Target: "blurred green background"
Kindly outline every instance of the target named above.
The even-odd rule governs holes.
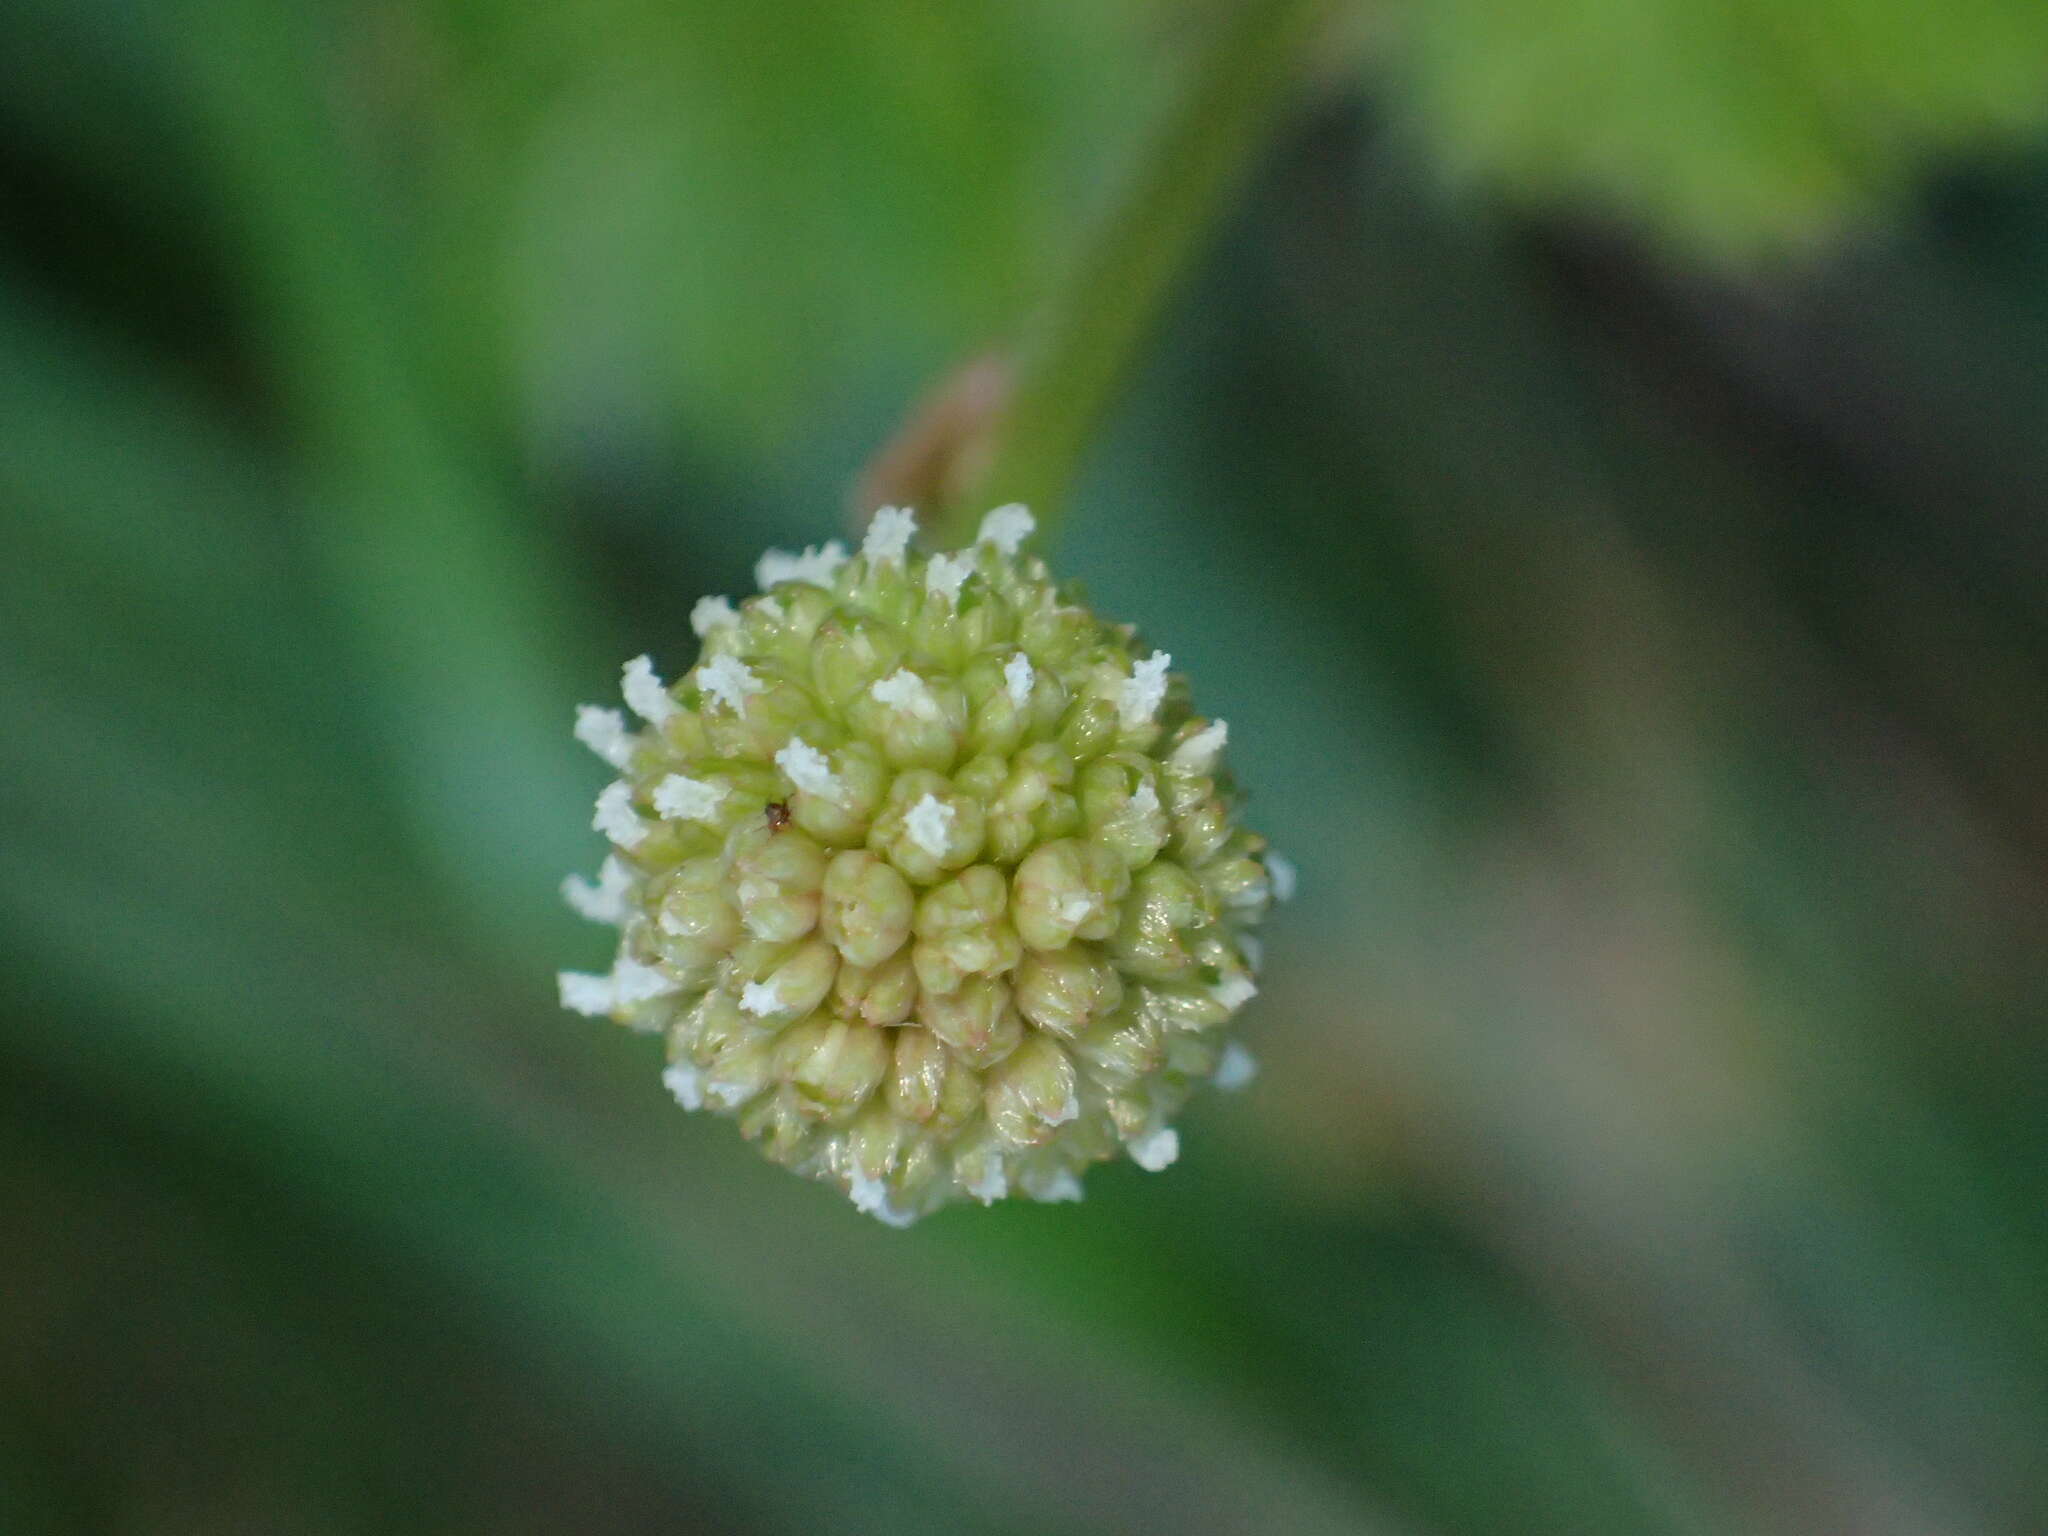
[[[2048,348],[2048,9],[2003,1],[1332,6],[1277,99],[1229,128],[1251,175],[1160,237],[1191,264],[1158,329],[1103,366],[1130,379],[1085,457],[1052,555],[1187,667],[1255,793],[1248,815],[1301,865],[1246,1032],[1265,1069],[1246,1096],[1199,1101],[1170,1174],[1104,1168],[1081,1205],[957,1211],[893,1233],[666,1099],[653,1044],[555,1011],[553,970],[603,964],[607,938],[556,909],[556,882],[600,853],[587,817],[605,770],[568,742],[572,705],[609,696],[625,655],[687,666],[691,600],[746,589],[756,553],[841,532],[856,477],[936,380],[1068,304],[1123,188],[1178,173],[1153,136],[1228,32],[1221,8],[1131,0],[603,0],[558,8],[489,0],[11,0],[0,19],[0,1531],[123,1532],[1913,1533],[2048,1530]]]

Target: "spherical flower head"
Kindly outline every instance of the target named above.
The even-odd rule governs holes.
[[[666,1085],[683,1106],[732,1116],[771,1159],[836,1186],[861,1210],[900,1226],[957,1199],[1078,1199],[1086,1167],[1119,1155],[1157,1171],[1178,1155],[1174,1119],[1196,1085],[1241,1086],[1255,1069],[1228,1026],[1256,991],[1254,926],[1292,871],[1234,819],[1225,722],[1199,717],[1169,657],[1061,595],[1040,560],[1020,550],[1032,520],[1016,505],[991,512],[973,547],[925,556],[911,549],[911,514],[884,508],[857,554],[834,544],[761,561],[763,593],[737,604],[707,597],[691,613],[703,650],[686,677],[669,687],[642,656],[622,669],[624,712],[585,706],[576,733],[621,775],[598,796],[592,823],[613,845],[598,879],[564,887],[577,911],[621,930],[612,971],[561,977],[562,1005],[667,1038]]]

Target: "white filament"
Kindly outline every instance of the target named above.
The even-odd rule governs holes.
[[[566,877],[560,888],[564,899],[577,914],[593,922],[616,926],[624,920],[627,912],[627,897],[631,890],[633,878],[627,867],[614,856],[606,856],[595,883],[575,874]]]
[[[1028,702],[1035,683],[1035,672],[1029,658],[1021,651],[1013,655],[1004,665],[1004,679],[1009,696],[1013,703],[1021,708]]]
[[[830,587],[839,569],[845,565],[850,556],[842,542],[834,540],[821,545],[808,547],[798,554],[772,549],[763,554],[756,566],[757,585],[764,591],[786,582],[805,582],[821,587]]]
[[[943,857],[947,849],[950,829],[957,814],[954,807],[941,801],[929,791],[911,809],[904,819],[905,831],[914,844],[934,859]]]
[[[730,600],[723,595],[701,597],[693,606],[689,621],[693,631],[700,639],[707,638],[713,631],[735,625],[739,622],[739,615]]]
[[[656,785],[651,797],[655,809],[664,819],[713,822],[729,791],[723,782],[697,780],[678,774],[669,774]]]
[[[593,705],[578,706],[573,734],[576,740],[615,768],[624,768],[629,760],[634,742],[633,734],[627,730],[623,714],[616,709]]]
[[[833,772],[825,755],[798,736],[793,738],[775,754],[774,760],[797,789],[835,801],[840,798],[841,789],[840,780]]]
[[[1129,1140],[1126,1145],[1132,1160],[1147,1171],[1162,1171],[1176,1161],[1179,1154],[1179,1139],[1176,1131],[1170,1127],[1161,1127]]]
[[[614,781],[602,790],[596,800],[592,824],[594,829],[603,833],[616,845],[628,849],[636,847],[648,835],[648,828],[633,807],[631,786],[623,781]]]
[[[698,670],[698,681],[704,691],[737,713],[743,710],[746,697],[763,691],[764,685],[743,662],[729,655],[721,655],[701,664]]]
[[[941,594],[951,603],[957,603],[961,587],[974,569],[975,560],[972,551],[963,551],[953,554],[939,554],[932,556],[926,567],[926,589],[928,593]]]
[[[1017,502],[995,508],[985,516],[980,526],[977,542],[992,545],[1004,556],[1014,555],[1023,542],[1036,528],[1036,520],[1026,507]]]
[[[1217,719],[1181,743],[1171,754],[1170,762],[1176,767],[1195,773],[1206,772],[1213,767],[1228,738],[1227,721]]]
[[[1134,729],[1151,721],[1164,698],[1167,686],[1167,672],[1172,659],[1167,653],[1156,651],[1148,658],[1135,663],[1131,677],[1121,684],[1118,696],[1118,706],[1122,724],[1127,729]]]
[[[622,692],[628,706],[649,723],[659,726],[676,713],[677,707],[646,654],[629,660],[622,669]]]
[[[903,565],[907,547],[917,528],[915,517],[909,508],[886,506],[875,511],[862,544],[862,553],[872,565],[889,564]]]
[[[902,669],[870,685],[870,695],[879,702],[922,719],[936,719],[941,712],[936,698],[923,678],[907,668]]]

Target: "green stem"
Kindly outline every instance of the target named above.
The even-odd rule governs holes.
[[[1269,134],[1295,80],[1304,49],[1330,8],[1329,0],[1241,0],[1204,41],[1185,81],[1141,149],[1133,172],[1091,233],[1017,351],[1013,391],[987,469],[942,518],[938,542],[968,538],[982,508],[1018,500],[1032,507],[1045,534],[1059,522],[1081,459],[1175,286],[1203,249]]]

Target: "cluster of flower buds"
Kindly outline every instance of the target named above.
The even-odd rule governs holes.
[[[563,1006],[667,1037],[667,1085],[684,1107],[730,1114],[771,1159],[838,1187],[863,1211],[901,1225],[959,1198],[1078,1199],[1083,1168],[1121,1153],[1156,1171],[1178,1154],[1172,1120],[1198,1082],[1245,1082],[1253,1064],[1226,1026],[1256,990],[1257,944],[1246,931],[1292,879],[1286,865],[1232,820],[1223,721],[1198,718],[1169,659],[1057,593],[1041,561],[1018,551],[1033,522],[1021,506],[989,513],[974,547],[925,557],[909,548],[916,524],[901,508],[878,512],[857,555],[836,544],[761,560],[758,597],[702,599],[691,614],[702,655],[678,685],[665,685],[644,656],[624,667],[623,695],[638,724],[613,708],[583,707],[576,734],[620,774],[598,797],[594,824],[614,845],[595,883],[572,877],[564,892],[580,913],[621,930],[612,971],[560,977]]]

